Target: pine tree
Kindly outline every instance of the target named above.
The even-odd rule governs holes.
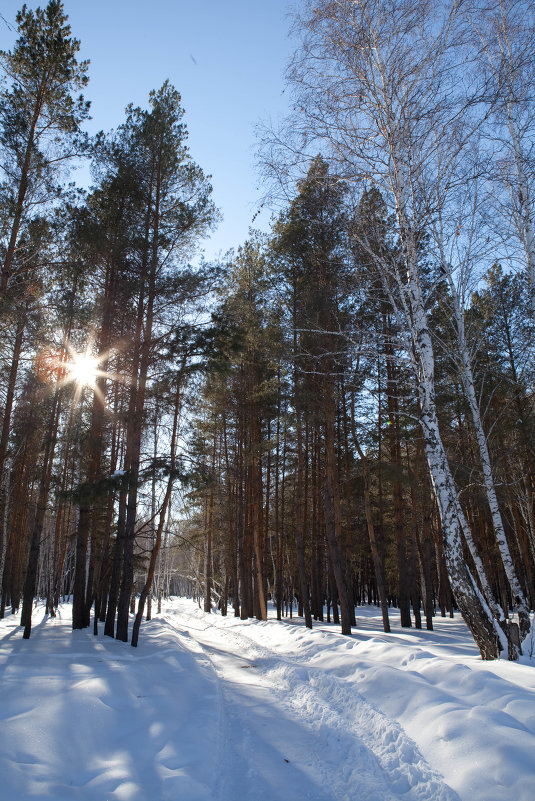
[[[128,488],[120,497],[116,550],[112,580],[116,583],[122,563],[120,590],[117,599],[110,593],[105,632],[111,635],[117,603],[117,638],[126,641],[128,637],[128,613],[134,577],[134,552],[142,444],[149,373],[159,355],[156,343],[164,340],[176,327],[177,309],[193,300],[204,277],[181,269],[182,262],[190,256],[198,240],[214,223],[217,215],[210,197],[211,186],[199,167],[191,160],[185,143],[186,135],[179,93],[167,81],[160,90],[151,92],[149,110],[128,107],[126,121],[118,133],[123,157],[118,170],[127,169],[132,172],[132,229],[131,276],[136,310],[130,335],[129,364],[129,395],[125,429],[125,452],[123,468],[128,477]]]
[[[0,101],[2,110],[0,139],[3,167],[8,180],[3,183],[3,207],[6,211],[2,227],[5,232],[5,249],[0,278],[0,297],[5,298],[13,273],[15,255],[20,245],[20,236],[35,205],[51,199],[57,193],[52,181],[59,165],[79,152],[81,142],[79,125],[88,115],[88,105],[82,95],[73,95],[87,84],[87,62],[77,62],[76,55],[79,49],[79,41],[73,38],[60,0],[50,0],[46,8],[33,11],[24,5],[16,19],[20,36],[12,51],[0,53],[3,68],[12,86],[1,93]]]
[[[305,179],[298,184],[299,193],[277,227],[275,246],[287,259],[287,270],[291,291],[294,367],[294,397],[297,437],[296,539],[301,595],[308,599],[303,550],[303,518],[301,502],[303,491],[302,413],[306,394],[313,392],[323,434],[325,467],[324,508],[327,542],[341,608],[343,633],[349,634],[354,613],[343,555],[342,534],[340,528],[340,499],[336,471],[335,436],[337,375],[343,370],[343,341],[341,335],[343,329],[346,268],[347,226],[343,202],[345,186],[335,175],[331,175],[324,159],[319,156],[312,161]],[[316,387],[305,389],[307,382],[301,379],[300,372],[315,374]],[[310,613],[306,610],[307,624],[311,625]],[[302,353],[309,355],[303,360]]]

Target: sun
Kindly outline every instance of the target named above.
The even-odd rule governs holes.
[[[66,365],[68,372],[68,379],[74,382],[80,387],[86,386],[94,388],[97,376],[99,375],[99,362],[88,350],[82,353],[70,352],[70,359]]]
[[[103,352],[99,352],[98,356],[93,355],[94,351],[94,343],[91,339],[85,346],[84,350],[79,351],[66,340],[61,347],[44,348],[36,354],[34,364],[36,374],[42,382],[61,387],[72,384],[73,390],[73,401],[75,406],[90,395],[83,391],[88,388],[103,408],[106,404],[106,386],[108,381],[124,383],[128,383],[129,379],[123,375],[108,371],[108,362],[113,356],[117,349],[113,348]]]
[[[70,343],[66,341],[61,347],[43,349],[36,354],[34,365],[36,373],[40,380],[46,383],[63,387],[67,385],[73,385],[73,402],[78,405],[86,395],[85,388],[89,389],[102,406],[106,406],[106,386],[108,381],[124,383],[129,383],[129,379],[123,375],[108,371],[108,363],[118,348],[111,348],[105,352],[101,350],[97,356],[93,355],[94,351],[94,343],[91,339],[85,346],[84,350],[79,351]]]

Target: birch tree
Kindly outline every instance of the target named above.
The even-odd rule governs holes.
[[[318,138],[328,143],[334,159],[349,178],[367,181],[379,187],[396,217],[399,246],[396,260],[376,261],[385,292],[390,301],[417,392],[426,457],[440,514],[449,576],[458,606],[471,631],[484,659],[496,658],[508,642],[502,627],[495,618],[498,610],[492,598],[483,596],[465,561],[462,543],[463,530],[468,530],[438,425],[435,391],[433,346],[427,311],[428,296],[420,246],[437,207],[431,191],[434,184],[434,153],[437,137],[454,137],[459,148],[463,146],[461,112],[467,98],[454,67],[456,62],[457,4],[445,7],[438,3],[407,0],[363,1],[337,0],[306,6],[307,12],[296,21],[304,40],[289,72],[300,111],[297,124],[303,142]]]
[[[485,234],[479,219],[479,196],[476,164],[458,174],[456,185],[464,187],[456,193],[455,202],[451,202],[447,213],[439,206],[431,227],[439,269],[449,292],[450,319],[458,351],[454,357],[465,397],[469,408],[478,449],[485,492],[498,548],[510,588],[513,603],[518,612],[521,637],[525,637],[530,628],[529,608],[514,566],[497,497],[493,468],[474,380],[473,364],[478,342],[470,344],[466,321],[465,307],[470,297],[470,288],[477,283],[477,266],[487,256],[484,238]],[[483,566],[467,531],[467,539],[483,584],[488,583]],[[440,193],[442,173],[439,167],[437,171],[436,189]]]
[[[484,4],[471,0],[465,9],[473,39],[473,46],[487,85],[490,123],[488,138],[495,152],[493,177],[493,183],[505,189],[505,199],[501,205],[500,217],[505,223],[506,230],[516,236],[523,252],[523,259],[529,282],[529,301],[532,315],[535,320],[535,210],[533,157],[535,144],[535,107],[532,88],[535,78],[535,4],[530,0],[501,0]]]

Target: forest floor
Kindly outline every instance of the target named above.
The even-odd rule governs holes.
[[[397,610],[391,610],[392,634],[383,634],[379,610],[373,607],[357,608],[357,628],[351,637],[341,637],[337,626],[318,622],[310,632],[299,618],[261,622],[203,613],[191,600],[174,599],[151,621],[142,625],[139,648],[84,631],[71,632],[70,605],[63,605],[53,620],[37,607],[30,641],[23,641],[17,617],[8,616],[0,624],[0,801],[355,801],[532,801],[535,797],[535,657],[525,656],[521,663],[482,662],[461,618],[436,619],[435,632],[400,629]]]

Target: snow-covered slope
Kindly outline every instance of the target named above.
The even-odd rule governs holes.
[[[85,631],[71,632],[70,607],[62,607],[58,619],[48,619],[37,609],[31,641],[23,641],[17,618],[0,621],[0,801],[239,801],[516,801],[535,800],[535,669],[528,664],[482,663],[461,620],[437,619],[435,632],[401,630],[396,615],[392,615],[393,633],[383,635],[377,609],[357,609],[359,628],[352,637],[342,637],[334,626],[317,623],[311,633],[299,621],[243,621],[202,613],[190,600],[175,600],[166,606],[163,615],[142,626],[139,649]]]

